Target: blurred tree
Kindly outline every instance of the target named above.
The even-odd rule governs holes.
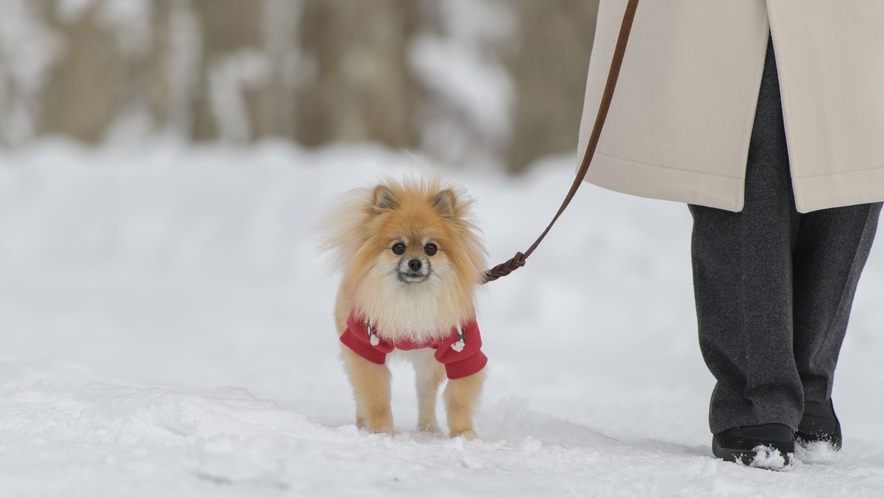
[[[416,125],[420,134],[419,149],[444,164],[469,166],[498,165],[505,156],[511,139],[514,92],[514,81],[503,62],[503,56],[511,52],[519,38],[516,32],[516,16],[510,3],[502,0],[420,0],[421,14],[420,30],[409,45],[409,63],[423,92],[416,114]]]
[[[39,135],[41,125],[40,120],[43,107],[43,91],[46,85],[46,74],[60,56],[61,42],[44,21],[51,6],[49,0],[0,0],[0,145],[17,145],[25,143]]]
[[[595,29],[598,0],[579,1],[567,0],[508,0],[519,14],[521,39],[515,54],[506,60],[516,83],[514,125],[507,163],[510,171],[521,171],[540,156],[573,151],[576,146],[585,88],[585,82]]]
[[[260,137],[258,130],[265,131],[267,127],[259,105],[261,93],[267,91],[272,79],[269,57],[264,47],[265,12],[271,0],[194,0],[195,13],[200,25],[202,54],[199,69],[199,85],[195,103],[196,111],[193,137],[197,140],[221,138],[230,141],[244,141],[253,140]],[[285,106],[293,95],[278,95],[280,106]]]
[[[314,77],[298,92],[297,139],[307,145],[314,146],[337,140],[377,140],[395,147],[411,147],[415,145],[414,108],[418,93],[406,56],[406,50],[415,30],[417,6],[414,0],[306,0],[302,29],[303,51],[315,60]]]
[[[65,135],[90,143],[122,137],[137,139],[160,133],[198,141],[218,140],[245,143],[275,135],[311,147],[338,141],[378,141],[393,147],[417,149],[447,164],[505,163],[510,171],[518,172],[543,155],[574,151],[598,0],[0,0],[0,143],[16,145],[46,134]]]
[[[49,16],[49,23],[64,40],[64,54],[53,67],[43,101],[44,110],[42,132],[53,134],[67,135],[89,142],[97,142],[113,120],[115,110],[111,96],[115,93],[118,82],[114,78],[120,59],[110,34],[94,29],[96,9],[91,8],[61,23],[57,15]]]

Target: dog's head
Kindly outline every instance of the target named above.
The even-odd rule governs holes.
[[[338,227],[329,244],[337,249],[338,262],[344,273],[345,284],[353,288],[354,305],[375,321],[387,316],[388,327],[413,328],[449,327],[472,314],[473,291],[481,281],[485,265],[484,251],[475,226],[470,220],[472,201],[460,189],[442,184],[438,179],[422,180],[408,179],[401,182],[389,180],[373,188],[360,191],[338,216]]]

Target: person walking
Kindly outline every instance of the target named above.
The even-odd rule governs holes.
[[[720,459],[765,467],[789,466],[796,445],[825,443],[839,450],[843,438],[832,400],[833,379],[858,280],[871,249],[884,196],[884,34],[884,1],[862,0],[846,3],[823,0],[651,0],[640,3],[608,118],[586,180],[598,186],[628,194],[687,203],[693,218],[691,253],[700,350],[716,382],[708,410],[713,454]],[[584,151],[597,110],[627,0],[601,0],[578,145]]]

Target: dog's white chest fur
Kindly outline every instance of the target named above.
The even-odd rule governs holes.
[[[389,277],[372,275],[365,279],[357,291],[355,304],[369,321],[377,326],[379,337],[393,341],[406,338],[419,342],[449,334],[452,328],[461,322],[467,314],[457,309],[452,303],[446,302],[446,294],[439,289],[443,275],[436,275],[426,282],[419,284],[405,284]]]

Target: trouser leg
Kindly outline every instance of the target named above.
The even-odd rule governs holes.
[[[824,210],[803,215],[785,216],[760,215],[754,208],[735,213],[696,206],[690,206],[694,219],[692,249],[695,291],[701,351],[708,367],[717,381],[710,403],[709,423],[713,434],[734,427],[771,423],[781,423],[795,429],[802,415],[804,400],[823,403],[829,400],[838,357],[845,334],[855,291],[874,239],[881,203]]]
[[[827,401],[831,393],[832,378],[858,278],[869,252],[881,204],[853,206],[801,215],[795,210],[773,49],[769,44],[747,162],[744,209],[739,214],[700,206],[689,206],[694,219],[692,258],[701,353],[717,382],[711,398],[709,422],[713,433],[740,426],[780,423],[795,429],[802,416],[805,391],[810,401]]]
[[[709,423],[713,433],[740,426],[781,423],[796,429],[803,410],[803,392],[793,356],[792,272],[791,253],[800,217],[795,210],[775,62],[769,46],[750,143],[746,175],[744,209],[738,213],[698,206],[689,206],[694,220],[692,239],[692,262],[701,354],[717,382],[711,397]]]
[[[793,258],[794,278],[794,356],[803,387],[806,401],[826,403],[831,396],[835,367],[847,327],[853,299],[860,276],[872,246],[882,205],[875,203],[823,210],[803,215]]]

